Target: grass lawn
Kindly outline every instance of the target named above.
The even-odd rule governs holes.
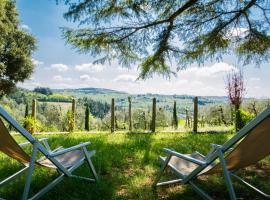
[[[169,147],[183,153],[190,153],[197,150],[204,154],[208,152],[210,143],[216,143],[221,144],[232,136],[231,134],[200,134],[168,133],[144,134],[127,134],[123,133],[109,134],[104,133],[100,134],[95,134],[73,133],[74,134],[56,135],[39,135],[36,137],[48,137],[50,145],[55,148],[61,145],[67,147],[77,144],[84,141],[90,141],[93,143],[87,149],[97,149],[97,154],[93,157],[93,162],[100,178],[100,182],[96,184],[90,183],[75,179],[66,179],[44,196],[44,199],[55,199],[59,200],[78,199],[143,199],[147,200],[156,199],[201,199],[190,186],[176,185],[168,187],[159,188],[155,191],[152,190],[151,186],[160,166],[157,155],[161,154],[161,149],[165,147]],[[240,172],[243,177],[263,190],[270,193],[270,160],[269,157],[259,163]],[[228,199],[228,194],[223,180],[220,175],[215,175],[201,178],[196,182],[215,199]],[[55,171],[41,167],[36,167],[32,183],[31,192],[36,192],[58,175]],[[25,177],[23,176],[0,189],[0,197],[8,199],[20,199],[23,189]],[[19,169],[21,165],[0,153],[0,178],[1,180]],[[240,185],[235,182],[237,196],[242,199],[261,199],[256,195],[251,191]],[[90,175],[86,164],[76,171],[76,174],[83,175]],[[16,135],[16,139],[21,142],[24,141]],[[173,175],[169,173],[165,173],[167,178]]]

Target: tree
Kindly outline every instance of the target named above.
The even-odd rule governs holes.
[[[204,1],[194,0],[173,1],[153,0],[132,0],[126,1],[122,0],[114,1],[106,0],[102,1],[84,0],[79,1],[69,0],[65,0],[64,3],[70,7],[64,15],[66,20],[76,22],[82,26],[76,29],[70,28],[63,28],[63,34],[66,39],[66,41],[83,53],[89,52],[93,57],[101,56],[96,62],[110,61],[115,58],[124,66],[129,66],[138,63],[140,68],[140,78],[144,79],[156,73],[167,76],[169,76],[174,73],[171,66],[178,65],[177,70],[181,69],[194,62],[203,63],[206,61],[220,59],[226,54],[234,52],[245,64],[253,62],[258,64],[269,59],[270,38],[269,34],[270,22],[270,3],[266,0],[229,0],[225,1],[221,0],[208,0]]]
[[[51,89],[46,87],[36,87],[36,89],[35,87],[33,91],[37,93],[40,93],[46,95],[52,95],[53,93]]]
[[[173,114],[173,125],[176,130],[178,127],[178,121],[177,112],[176,101],[174,101]]]
[[[28,104],[27,102],[25,109],[25,114],[24,119],[26,119],[29,115],[29,109]],[[28,125],[24,124],[24,128],[27,128],[27,126]]]
[[[235,125],[236,131],[240,130],[242,128],[240,108],[241,104],[242,103],[245,90],[243,74],[241,70],[237,71],[234,71],[227,75],[227,87],[226,87],[228,95],[229,100],[232,106],[234,106],[235,118]]]
[[[21,82],[29,78],[33,71],[34,65],[32,59],[32,53],[36,48],[35,44],[36,42],[33,36],[26,31],[20,28],[20,24],[18,18],[18,14],[15,5],[15,1],[11,0],[1,0],[0,3],[0,66],[0,96],[2,96],[7,93],[8,93],[15,87],[16,83]]]
[[[88,131],[90,130],[89,125],[89,118],[90,114],[89,107],[90,106],[86,105],[85,116],[85,130]]]

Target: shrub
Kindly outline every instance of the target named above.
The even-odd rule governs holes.
[[[240,112],[240,116],[241,124],[240,123],[241,128],[242,128],[250,122],[255,116],[255,115],[249,112],[242,109],[240,109],[239,112]]]
[[[74,116],[72,112],[73,111],[68,110],[64,121],[65,125],[64,126],[64,130],[69,132],[73,132],[75,128],[75,125]]]
[[[34,133],[36,131],[40,131],[41,127],[41,123],[36,119],[35,120],[32,116],[28,115],[28,116],[24,118],[23,123],[23,125],[27,131],[28,130],[30,133]]]

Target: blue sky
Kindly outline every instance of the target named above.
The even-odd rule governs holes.
[[[93,58],[86,54],[80,54],[73,49],[62,40],[60,27],[75,27],[74,23],[69,23],[64,20],[63,13],[68,9],[63,5],[56,5],[55,0],[17,0],[17,7],[19,12],[19,16],[23,28],[26,29],[36,37],[38,41],[38,49],[33,56],[36,67],[35,72],[30,80],[17,84],[26,88],[32,89],[38,86],[56,88],[69,88],[94,87],[114,89],[124,91],[131,93],[150,93],[173,94],[210,95],[218,96],[221,95],[226,95],[225,90],[225,82],[226,74],[237,66],[237,62],[233,55],[225,57],[222,63],[207,63],[203,66],[199,68],[197,65],[193,65],[183,71],[178,72],[176,77],[169,80],[156,76],[145,81],[136,81],[138,74],[136,65],[130,70],[120,67],[115,61],[110,65],[92,65]],[[269,63],[265,63],[259,69],[252,65],[243,67],[246,85],[246,96],[251,97],[270,97],[270,80],[269,76],[270,72]]]

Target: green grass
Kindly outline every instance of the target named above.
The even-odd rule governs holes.
[[[208,152],[210,143],[217,143],[221,144],[233,135],[229,134],[186,134],[180,133],[134,134],[115,133],[117,134],[94,134],[72,133],[74,134],[56,135],[39,135],[36,137],[48,137],[53,149],[61,145],[65,147],[72,146],[84,141],[91,141],[92,145],[89,146],[89,150],[93,149],[97,149],[97,154],[93,157],[93,161],[101,181],[96,184],[88,183],[80,180],[72,179],[66,179],[44,196],[44,199],[56,199],[60,200],[77,199],[102,199],[106,200],[111,199],[143,199],[147,200],[158,199],[201,199],[189,186],[176,185],[168,187],[158,188],[156,191],[152,190],[151,186],[160,166],[160,164],[157,158],[161,153],[161,149],[165,147],[175,148],[174,149],[183,153],[190,153],[197,150],[204,154]],[[270,159],[268,157],[258,164],[240,172],[245,178],[265,191],[270,191]],[[214,176],[203,177],[197,181],[199,185],[213,197],[216,199],[229,199],[224,182],[220,175],[212,175]],[[32,194],[38,191],[58,175],[56,172],[42,167],[37,167],[34,173],[31,192]],[[25,179],[23,175],[22,177],[0,189],[0,197],[8,199],[19,199],[22,193]],[[14,172],[20,168],[18,163],[0,153],[0,178],[1,180]],[[238,197],[245,199],[255,199],[259,197],[239,184],[235,184]],[[86,164],[84,165],[75,172],[80,175],[90,175]],[[172,173],[166,172],[165,177],[172,177]],[[21,142],[21,138],[16,135],[16,139]]]

